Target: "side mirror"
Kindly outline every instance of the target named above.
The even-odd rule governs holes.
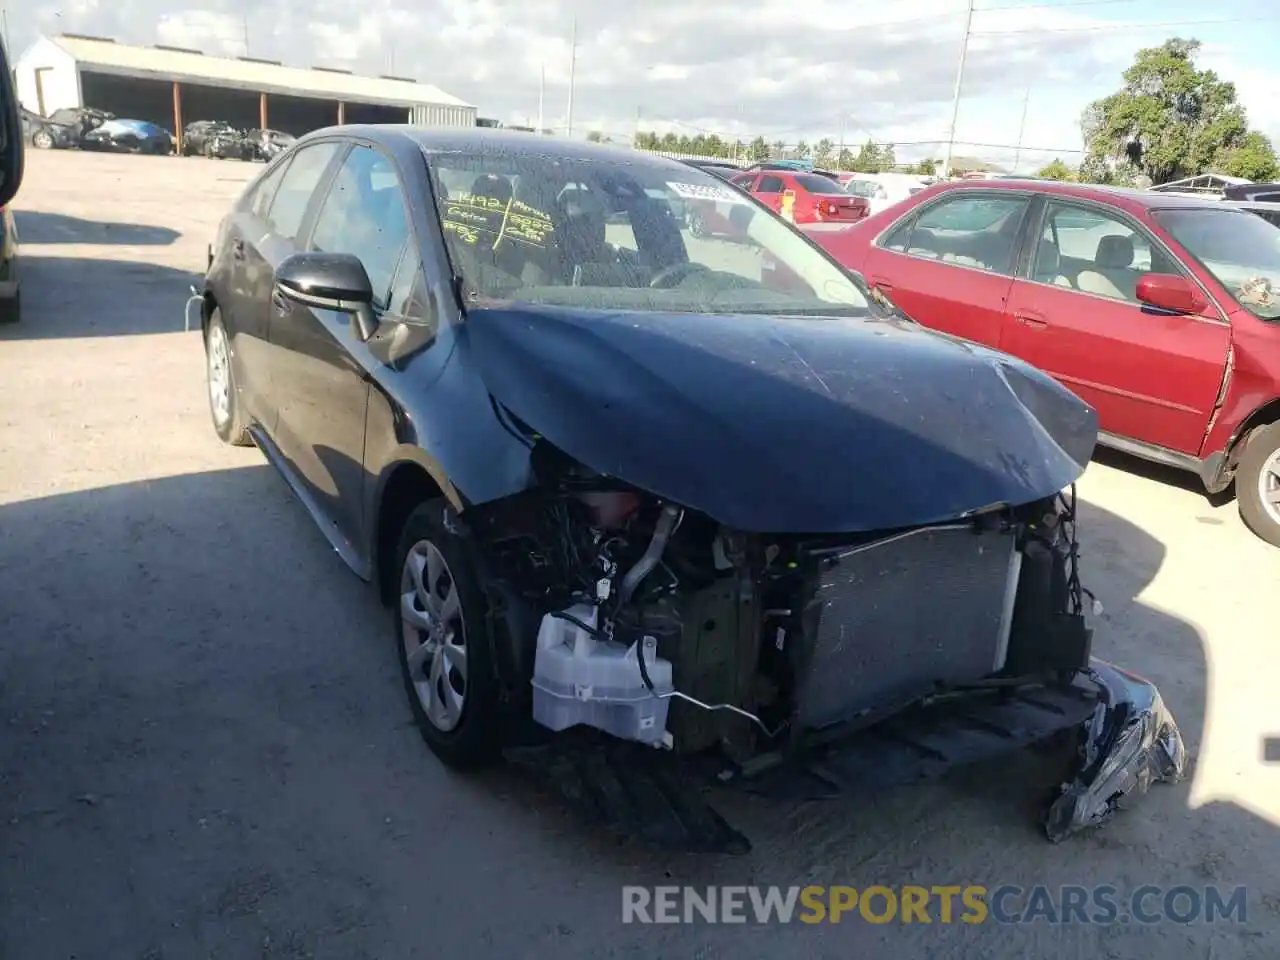
[[[374,333],[378,324],[372,308],[373,294],[370,280],[360,260],[352,254],[306,252],[291,255],[280,263],[274,274],[274,285],[285,298],[306,306],[350,314],[356,333],[362,341],[367,341]]]
[[[1170,274],[1148,273],[1140,278],[1136,287],[1136,297],[1140,302],[1167,311],[1185,314],[1196,314],[1204,310],[1207,305],[1206,299],[1194,283],[1182,276]]]

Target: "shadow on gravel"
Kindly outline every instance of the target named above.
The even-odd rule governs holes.
[[[1276,826],[1230,803],[1188,809],[1189,784],[1160,786],[1102,828],[1051,847],[1037,830],[1036,814],[1057,773],[1044,756],[1018,756],[959,773],[941,782],[801,808],[725,793],[716,805],[756,846],[740,859],[668,855],[608,838],[578,822],[507,769],[468,778],[447,771],[426,751],[410,721],[386,611],[336,557],[279,478],[251,451],[227,451],[244,467],[57,495],[0,507],[0,861],[0,956],[401,958],[461,955],[576,958],[979,957],[1237,958],[1274,956],[1280,925],[1274,879],[1280,851]],[[1122,897],[1145,884],[1204,886],[1249,886],[1248,922],[1184,925],[939,923],[873,925],[852,913],[840,924],[623,926],[622,885],[924,885],[1114,885]],[[1164,561],[1165,546],[1114,514],[1088,504],[1082,509],[1083,577],[1108,608],[1098,627],[1097,652],[1159,682],[1194,754],[1200,742],[1211,675],[1196,629],[1136,599]]]
[[[180,232],[167,227],[88,220],[63,214],[14,209],[20,244],[78,244],[101,245],[170,245],[181,236]]]
[[[0,341],[133,335],[183,331],[185,305],[191,285],[200,281],[201,274],[162,265],[128,260],[97,259],[82,257],[53,257],[24,253],[22,257],[22,317],[20,323],[0,326]]]

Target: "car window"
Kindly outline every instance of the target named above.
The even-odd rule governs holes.
[[[905,252],[910,235],[915,223],[915,218],[909,218],[899,225],[883,238],[880,244],[883,248],[901,252]]]
[[[337,142],[324,142],[303,147],[294,156],[283,176],[271,204],[269,216],[277,234],[288,239],[296,240],[309,202],[330,162],[342,145]]]
[[[755,193],[778,193],[783,191],[783,181],[780,177],[769,175],[762,175],[754,191]]]
[[[935,203],[920,213],[906,241],[906,252],[910,255],[1003,274],[1012,274],[1015,246],[1022,219],[1029,205],[1029,199],[1021,196],[983,196],[963,195]]]
[[[391,288],[387,304],[387,313],[406,321],[434,328],[438,325],[439,319],[432,306],[418,248],[414,243],[410,242],[404,246]]]
[[[807,192],[822,195],[839,193],[843,192],[835,181],[823,176],[815,174],[797,174],[792,177],[794,182]]]
[[[846,192],[858,197],[870,198],[876,195],[877,184],[871,181],[856,179],[852,179],[846,185]]]
[[[385,308],[396,267],[409,238],[408,220],[402,188],[390,158],[377,149],[357,145],[349,152],[336,173],[316,218],[310,242],[310,249],[324,252],[353,254],[361,260],[370,279],[376,307]]]
[[[1207,208],[1156,210],[1152,215],[1189,253],[1225,287],[1242,307],[1263,320],[1280,320],[1280,228],[1246,210]]]
[[[692,167],[680,169],[661,159],[639,158],[627,162],[579,161],[544,152],[428,152],[430,176],[451,266],[462,278],[464,300],[517,301],[598,310],[676,313],[795,314],[819,317],[864,315],[869,310],[864,287],[791,228],[714,175]]]
[[[1032,279],[1116,300],[1139,304],[1136,294],[1137,283],[1146,272],[1183,273],[1177,264],[1142,231],[1132,226],[1118,215],[1052,200],[1047,206],[1043,227],[1032,266]]]
[[[269,213],[276,190],[283,176],[287,164],[281,164],[268,173],[254,186],[246,200],[245,206],[257,217],[263,221],[272,232],[277,232]]]

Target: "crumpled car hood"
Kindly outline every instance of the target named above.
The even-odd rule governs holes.
[[[492,396],[532,429],[583,464],[744,531],[808,533],[855,532],[905,527],[946,520],[999,503],[1020,504],[1056,493],[1081,475],[1095,448],[1098,421],[1093,410],[1057,382],[1014,358],[904,322],[891,320],[597,311],[503,303],[468,310],[464,337]]]

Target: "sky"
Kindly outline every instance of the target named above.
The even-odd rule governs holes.
[[[178,0],[0,0],[15,56],[41,33],[78,32],[139,44],[167,43],[219,54],[264,57],[299,66],[340,66],[360,72],[414,77],[477,105],[480,115],[512,123],[536,123],[541,89],[544,125],[568,133],[571,61],[574,65],[572,133],[578,137],[593,129],[625,142],[637,129],[787,141],[894,142],[900,161],[942,154],[950,125],[954,88],[965,29],[967,0],[884,0],[880,2],[756,0],[749,4],[719,0],[631,0],[623,4],[570,0],[206,0],[194,4]],[[1235,82],[1253,125],[1280,142],[1280,66],[1270,62],[1280,36],[1280,8],[1266,0],[1221,0],[1213,5],[1176,0],[976,0],[955,132],[955,153],[1027,172],[1057,157],[1077,162],[1082,145],[1078,118],[1088,102],[1116,90],[1136,51],[1176,35],[1204,41],[1200,64]],[[570,56],[576,20],[576,58]]]

